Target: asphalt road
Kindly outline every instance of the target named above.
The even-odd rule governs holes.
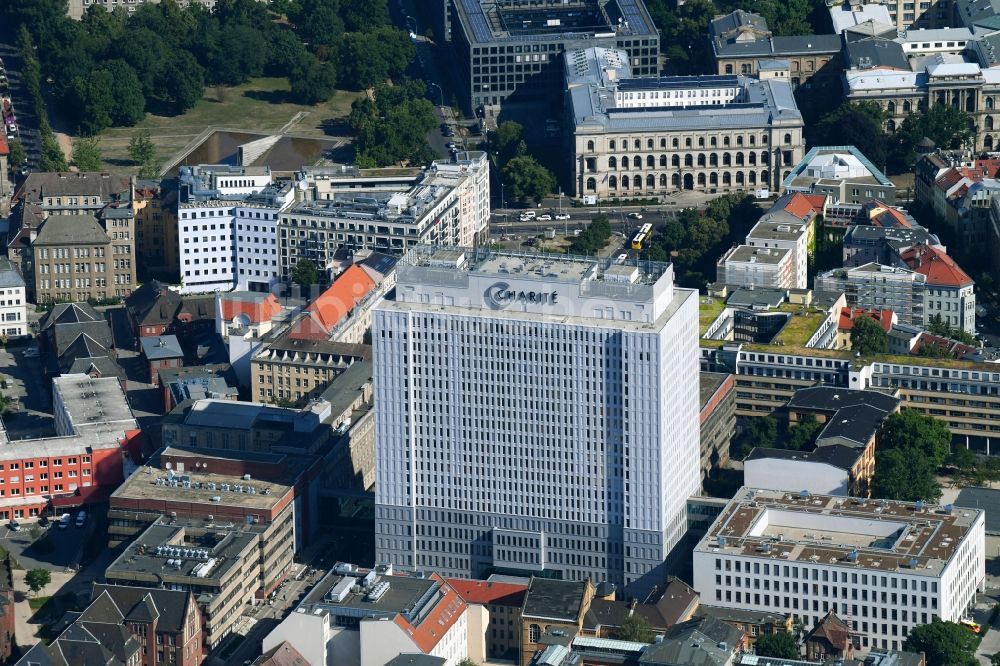
[[[40,156],[40,139],[38,131],[38,120],[30,106],[21,83],[20,70],[21,65],[19,56],[13,44],[9,43],[0,43],[0,58],[3,59],[10,88],[10,94],[18,124],[19,138],[28,156],[29,168],[36,170]]]

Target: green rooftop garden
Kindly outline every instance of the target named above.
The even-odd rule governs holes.
[[[726,306],[724,299],[699,295],[699,316],[700,336],[704,336],[708,328],[720,315]]]

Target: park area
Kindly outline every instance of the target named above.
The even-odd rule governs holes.
[[[198,145],[212,129],[226,128],[252,132],[293,134],[297,136],[324,138],[350,138],[351,131],[347,124],[352,102],[364,93],[338,91],[328,101],[312,106],[298,104],[288,101],[290,91],[287,78],[257,78],[236,86],[215,86],[207,88],[201,100],[185,113],[171,117],[149,114],[134,127],[108,128],[100,133],[100,147],[106,168],[117,171],[128,170],[138,171],[139,166],[132,161],[128,154],[129,141],[135,136],[147,131],[164,166],[170,164],[174,158]]]

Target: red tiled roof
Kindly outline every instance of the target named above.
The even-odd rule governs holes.
[[[266,298],[260,301],[240,299],[227,294],[221,297],[222,317],[224,321],[231,321],[241,314],[245,314],[249,318],[251,323],[260,323],[271,318],[281,310],[281,306],[273,294],[268,294]]]
[[[333,284],[307,308],[308,315],[297,323],[290,337],[297,339],[324,339],[349,312],[376,287],[376,283],[361,267],[355,264],[349,268],[335,280]]]
[[[1000,172],[1000,159],[977,159],[975,162],[975,172],[979,178],[995,178]]]
[[[785,211],[801,219],[805,219],[811,215],[815,215],[821,213],[825,202],[825,195],[811,195],[811,196],[796,192],[792,194],[788,201],[784,207]],[[821,199],[817,206],[815,199],[817,196]]]
[[[926,275],[928,284],[957,287],[970,285],[974,282],[949,255],[937,248],[923,244],[919,244],[907,249],[900,255],[900,259],[911,269],[919,273]]]
[[[9,147],[4,136],[0,135],[0,155],[9,155],[10,152]]]
[[[935,187],[945,192],[966,176],[958,170],[953,167],[942,174],[935,182]]]
[[[887,332],[891,329],[893,322],[893,318],[894,314],[892,310],[885,309],[879,310],[870,310],[859,308],[855,308],[843,307],[840,312],[838,326],[838,330],[852,330],[853,326],[854,320],[861,316],[867,316],[876,321]]]
[[[429,654],[467,609],[466,604],[458,594],[445,580],[436,574],[431,574],[430,578],[442,584],[442,595],[431,612],[424,617],[415,628],[398,613],[393,621],[407,633],[424,654]]]
[[[968,355],[981,352],[978,348],[947,338],[939,336],[926,332],[922,332],[918,337],[910,353],[915,355],[919,353],[922,348],[926,346],[936,346],[949,352],[951,356],[957,359],[961,359]]]
[[[445,580],[458,594],[465,602],[483,605],[489,604],[521,607],[523,602],[528,586],[509,583],[488,582],[488,581],[449,578]]]
[[[892,227],[896,227],[911,228],[912,226],[904,214],[892,206],[879,200],[873,200],[868,210],[869,214],[869,218],[873,226],[877,226],[885,228]]]

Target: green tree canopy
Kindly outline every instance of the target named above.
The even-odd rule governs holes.
[[[585,255],[596,255],[599,250],[603,249],[611,235],[611,227],[607,216],[599,215],[593,218],[588,226],[577,236],[573,240],[568,250],[568,254]]]
[[[304,104],[315,104],[330,99],[336,91],[337,79],[335,66],[330,62],[320,62],[308,55],[308,63],[304,71],[290,83],[292,96],[297,102]]]
[[[504,178],[514,199],[524,202],[530,200],[540,203],[544,197],[552,193],[556,184],[554,176],[531,156],[519,156],[511,159],[503,169]]]
[[[50,172],[66,171],[69,167],[65,156],[55,136],[49,128],[46,127],[42,129],[41,136],[42,140],[41,155],[39,165],[41,171]]]
[[[850,336],[851,350],[863,356],[888,353],[888,334],[876,320],[866,314],[860,314],[853,319]]]
[[[406,80],[400,85],[380,85],[375,87],[374,100],[363,98],[353,102],[350,117],[350,124],[358,133],[355,162],[360,166],[384,166],[407,161],[413,164],[425,164],[437,157],[426,143],[426,136],[437,124],[437,117],[433,105],[423,97],[426,88],[423,83]]]
[[[787,659],[799,659],[801,655],[799,648],[795,640],[791,634],[786,632],[778,632],[759,636],[754,645],[754,650],[757,655],[776,658]]]
[[[36,594],[47,586],[51,581],[51,574],[47,569],[39,568],[29,569],[25,574],[25,583],[34,594]]]
[[[340,43],[341,83],[344,87],[359,90],[369,88],[401,75],[415,55],[415,48],[406,32],[390,27],[380,27],[370,31],[345,33]]]
[[[923,457],[913,457],[909,449],[894,449],[886,451],[877,451],[873,487],[873,496],[886,499],[911,502],[921,500],[935,502],[941,497],[941,491],[935,479],[936,466]]]
[[[749,439],[748,443],[751,448],[768,448],[776,446],[777,442],[778,430],[777,420],[772,416],[751,418],[749,433]]]
[[[9,143],[9,163],[12,168],[18,168],[27,161],[27,154],[22,143],[17,139],[15,139]]]
[[[880,106],[873,102],[846,102],[821,117],[812,128],[807,128],[807,136],[810,145],[855,145],[877,168],[885,168],[889,155],[889,144],[884,130],[885,116]]]
[[[943,464],[949,453],[951,446],[951,434],[946,425],[940,420],[911,409],[905,409],[887,418],[877,444],[881,450],[898,449],[912,449],[931,462],[935,468]]]
[[[943,621],[936,616],[930,624],[921,625],[912,629],[904,645],[904,650],[912,652],[924,652],[928,666],[973,666],[978,663],[975,653],[978,642],[974,634],[960,624]]]
[[[292,271],[291,276],[292,281],[301,286],[303,289],[307,289],[318,282],[318,269],[316,263],[309,259],[301,259],[296,264]]]
[[[798,451],[811,450],[816,447],[814,447],[815,440],[823,426],[812,414],[806,414],[798,423],[794,424],[789,427],[787,437],[785,441],[785,448]]]
[[[618,631],[618,639],[625,641],[630,641],[644,643],[648,643],[652,642],[654,635],[649,623],[644,616],[634,613],[624,620]]]
[[[967,113],[947,104],[933,104],[929,110],[912,112],[905,118],[891,138],[894,169],[909,171],[916,160],[916,145],[924,137],[931,138],[937,147],[952,149],[968,145],[973,137],[973,122],[971,116]]]
[[[99,140],[95,138],[83,138],[75,141],[73,145],[73,164],[81,171],[101,171],[103,167],[103,159],[99,144]]]

